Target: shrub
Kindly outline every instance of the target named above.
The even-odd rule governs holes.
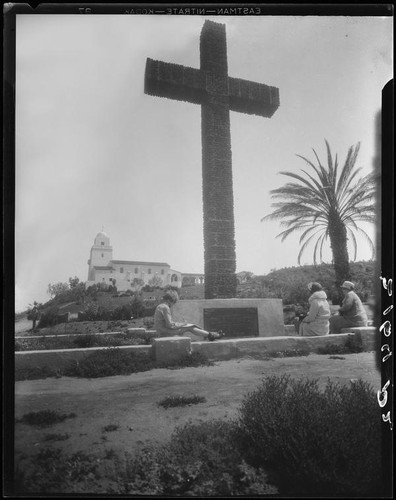
[[[143,316],[144,314],[144,309],[145,311],[144,305],[142,299],[135,295],[133,298],[131,305],[131,315],[135,318],[139,318]]]
[[[288,376],[277,377],[273,376],[265,379],[259,388],[246,396],[241,406],[239,424],[244,437],[243,444],[246,453],[254,464],[266,465],[275,475],[283,495],[321,496],[325,491],[327,496],[376,496],[381,486],[381,459],[380,444],[381,440],[379,411],[374,391],[370,386],[360,380],[344,387],[328,382],[324,391],[320,391],[316,380],[293,380]]]
[[[148,447],[128,462],[125,474],[123,478],[125,494],[162,495],[170,495],[174,496],[183,495],[204,497],[218,495],[227,496],[231,495],[274,494],[278,490],[268,483],[265,471],[259,468],[254,468],[246,463],[237,446],[235,446],[237,429],[233,423],[217,420],[196,425],[188,424],[176,430],[168,444],[158,447]]]
[[[145,318],[143,321],[143,323],[146,329],[153,329],[154,325],[154,319],[152,318]]]
[[[41,367],[21,368],[15,370],[15,381],[31,380],[44,379],[48,377],[57,377],[62,376],[60,372],[46,365]]]
[[[364,348],[362,338],[360,333],[357,333],[353,335],[349,335],[347,339],[345,344],[345,348],[351,353],[356,353],[363,352]]]
[[[111,312],[111,316],[113,320],[130,320],[133,315],[133,309],[132,305],[124,305],[119,307],[118,307]]]
[[[178,369],[186,367],[211,366],[212,362],[207,360],[205,356],[199,353],[193,353],[173,362],[161,363],[154,361],[147,353],[137,352],[126,352],[115,347],[110,347],[106,349],[95,351],[87,355],[80,361],[73,361],[68,364],[67,367],[56,370],[47,366],[24,369],[17,369],[15,375],[16,380],[31,380],[40,379],[48,377],[57,377],[66,376],[84,378],[94,378],[118,375],[128,375],[132,373],[147,371],[156,368]],[[140,343],[145,341],[137,341]]]
[[[94,378],[118,375],[128,375],[132,373],[146,371],[154,368],[154,362],[146,353],[137,353],[125,352],[116,348],[111,348],[98,351],[96,351],[88,355],[80,362],[72,362],[65,371],[65,376],[73,376],[85,378]]]
[[[148,354],[140,352],[125,352],[116,348],[110,348],[99,351],[92,352],[79,362],[75,361],[71,362],[68,367],[64,370],[64,375],[84,378],[94,378],[118,375],[128,375],[132,373],[147,371],[156,368],[165,368],[174,369],[186,367],[194,367],[211,364],[202,354],[197,353],[193,353],[173,362],[163,363],[159,363],[153,360]]]
[[[41,313],[40,320],[39,318],[38,328],[44,328],[49,326],[53,326],[57,324],[57,308],[55,307],[47,310]]]
[[[82,492],[86,493],[88,484],[94,489],[100,476],[97,471],[99,464],[97,458],[93,455],[89,456],[82,452],[77,452],[71,455],[64,455],[60,449],[44,448],[34,456],[34,460],[35,466],[34,470],[22,470],[22,468],[17,468],[15,482],[18,496],[26,496],[30,493],[40,494],[51,497],[51,493],[59,496],[60,492],[64,493],[68,492],[75,493],[79,491],[79,485],[83,485]],[[70,492],[70,484],[73,485]]]
[[[102,428],[102,432],[113,432],[119,429],[119,425],[112,424],[108,424]]]
[[[164,399],[157,404],[162,407],[166,408],[181,407],[206,402],[206,398],[202,396],[195,395],[191,396],[170,396]]]
[[[352,335],[349,335],[344,345],[330,344],[323,346],[318,348],[316,352],[319,354],[328,354],[332,355],[337,354],[346,354],[363,352],[364,348],[362,338],[360,334],[356,334]]]
[[[347,350],[345,346],[346,345],[329,344],[326,345],[321,347],[318,347],[316,351],[318,355],[319,354],[323,355],[330,354],[328,355],[345,354],[349,352]]]
[[[277,358],[292,357],[297,357],[308,356],[310,353],[309,349],[289,349],[291,350],[276,351],[272,351],[268,352],[268,356],[271,357]]]
[[[81,335],[77,337],[73,340],[73,344],[78,347],[81,348],[85,348],[94,347],[96,344],[96,336],[91,334],[89,335]]]
[[[36,412],[31,412],[26,414],[21,418],[15,421],[19,423],[24,423],[29,425],[41,427],[45,427],[50,426],[63,421],[68,418],[74,418],[77,416],[73,413],[67,414],[61,414],[55,411],[51,410],[43,410]]]

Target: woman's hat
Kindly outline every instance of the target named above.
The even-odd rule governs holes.
[[[321,284],[317,282],[311,282],[308,284],[308,288],[310,292],[314,292],[322,290],[323,288]]]
[[[176,291],[172,290],[169,290],[164,294],[163,299],[164,300],[174,303],[175,303],[178,301],[179,297]]]
[[[355,288],[355,284],[349,281],[344,281],[342,285],[341,286],[342,290],[343,289],[353,290]]]

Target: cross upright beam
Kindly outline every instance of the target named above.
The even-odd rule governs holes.
[[[145,94],[183,101],[201,105],[202,157],[205,278],[205,298],[232,298],[236,296],[236,262],[234,212],[230,126],[230,110],[267,117],[271,117],[279,106],[279,90],[275,87],[240,79],[228,77],[228,69],[225,25],[205,20],[200,39],[200,69],[147,59],[145,77]]]

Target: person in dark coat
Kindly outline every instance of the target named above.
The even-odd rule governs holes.
[[[359,297],[354,291],[355,285],[349,281],[344,281],[345,282],[340,286],[344,294],[344,298],[341,306],[339,309],[339,315],[332,316],[330,319],[330,333],[341,333],[342,328],[355,327],[363,327],[368,325],[368,319],[366,311]]]

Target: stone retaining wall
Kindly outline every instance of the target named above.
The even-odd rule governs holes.
[[[144,352],[158,360],[167,361],[170,355],[174,360],[174,353],[181,356],[191,352],[199,352],[212,360],[222,360],[245,356],[292,350],[307,350],[311,352],[317,352],[318,348],[333,344],[342,346],[351,335],[360,337],[365,351],[371,351],[376,349],[376,331],[373,327],[365,329],[359,329],[355,332],[344,333],[319,337],[280,336],[263,338],[263,337],[223,340],[212,342],[207,341],[193,342],[187,337],[156,338],[152,340],[153,345],[133,346],[120,346],[116,348],[129,352]],[[15,353],[15,369],[35,368],[47,366],[52,369],[62,369],[72,360],[79,361],[92,352],[108,348],[95,347],[89,348],[68,349],[45,351],[20,351]]]

